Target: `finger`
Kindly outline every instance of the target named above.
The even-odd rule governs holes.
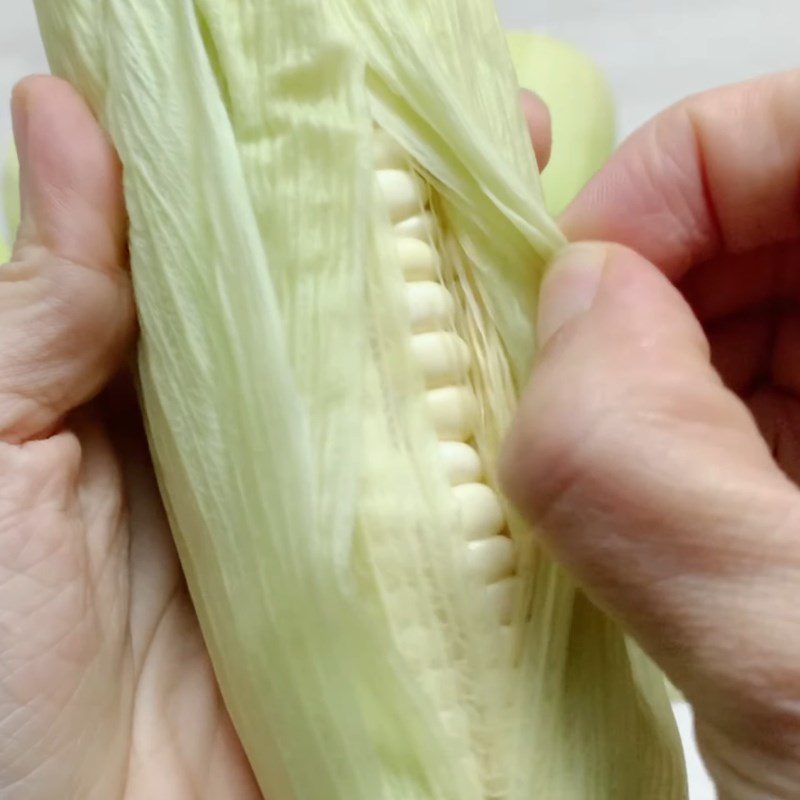
[[[695,96],[664,112],[632,136],[564,214],[562,224],[570,239],[606,239],[633,247],[662,268],[673,279],[680,277],[689,267],[725,252],[736,253],[792,240],[800,234],[800,215],[797,204],[800,178],[800,70],[764,78]]]
[[[521,102],[527,123],[531,141],[540,171],[544,170],[550,160],[552,141],[552,126],[551,117],[548,107],[540,97],[531,91],[524,89],[521,92]]]
[[[735,717],[747,735],[760,735],[800,686],[800,616],[795,599],[800,579],[800,509],[796,490],[776,466],[747,409],[723,385],[711,365],[703,332],[679,293],[655,267],[630,250],[619,246],[584,245],[569,249],[546,276],[541,294],[540,335],[545,345],[506,447],[502,468],[503,482],[512,501],[541,527],[544,542],[573,573],[593,599],[622,620],[691,700],[703,709],[704,719]]]
[[[26,79],[15,90],[12,103],[15,137],[21,165],[22,218],[11,262],[0,269],[0,440],[17,442],[49,435],[68,412],[96,395],[117,368],[133,336],[134,316],[130,279],[124,268],[126,256],[126,223],[121,184],[121,171],[115,153],[84,102],[68,84],[50,77]]]

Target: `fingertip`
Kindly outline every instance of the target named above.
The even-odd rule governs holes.
[[[552,145],[552,124],[550,111],[545,102],[535,93],[524,88],[521,92],[521,103],[526,120],[531,141],[540,171],[545,169],[550,160]]]
[[[540,289],[537,328],[540,347],[544,346],[565,324],[590,308],[593,302],[602,278],[604,267],[609,255],[609,247],[603,243],[595,242],[587,242],[574,244],[566,248],[553,262],[545,275]]]
[[[561,252],[548,268],[540,288],[537,325],[540,348],[544,348],[566,326],[590,311],[595,315],[592,325],[601,325],[609,329],[628,329],[632,336],[634,327],[644,333],[652,329],[653,335],[660,334],[663,328],[669,335],[688,331],[693,339],[706,340],[699,323],[684,298],[658,267],[636,251],[624,245],[596,240],[587,240],[572,243]]]
[[[21,80],[12,92],[12,111],[16,146],[20,162],[20,186],[22,217],[18,246],[37,245],[64,259],[106,270],[118,269],[124,261],[127,221],[124,208],[120,164],[113,147],[83,99],[69,83],[51,76],[37,75]]]
[[[522,395],[519,410],[505,442],[498,465],[501,485],[512,503],[530,520],[544,522],[566,512],[571,524],[585,525],[586,515],[599,509],[629,524],[627,515],[636,510],[637,495],[630,478],[639,463],[643,485],[667,466],[662,459],[671,454],[670,436],[682,439],[689,432],[708,426],[710,439],[718,435],[723,448],[731,431],[751,446],[757,435],[746,409],[725,390],[710,364],[707,340],[686,302],[657,268],[634,251],[619,245],[583,242],[566,250],[550,276],[550,286],[542,295],[541,304],[562,304],[559,314],[539,308],[558,320],[550,339],[538,356],[532,378]],[[564,297],[579,296],[573,316],[563,314]],[[628,477],[615,483],[623,469]]]
[[[693,311],[681,293],[658,266],[635,250],[625,245],[613,243],[604,245],[606,250],[602,280],[597,288],[595,324],[602,327],[609,339],[615,337],[635,351],[643,363],[657,351],[666,363],[673,354],[693,354],[706,364],[711,361],[707,337]]]

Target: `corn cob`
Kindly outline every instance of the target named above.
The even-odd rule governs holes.
[[[491,4],[478,0],[37,0],[40,22],[54,70],[80,86],[113,138],[125,166],[132,263],[142,330],[139,362],[144,410],[160,484],[194,601],[228,707],[266,797],[272,800],[674,800],[683,796],[680,756],[659,676],[535,545],[531,532],[500,499],[494,471],[497,453],[531,363],[537,278],[563,239],[544,207],[504,39]]]

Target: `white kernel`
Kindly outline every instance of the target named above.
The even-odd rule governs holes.
[[[394,168],[406,168],[409,164],[410,159],[404,150],[388,133],[382,131],[376,131],[372,138],[373,158],[373,163],[375,167],[379,169]]]
[[[486,598],[492,613],[501,624],[506,625],[512,621],[517,595],[518,581],[517,577],[509,577],[486,586]]]
[[[453,333],[437,331],[418,334],[412,337],[411,342],[412,355],[420,368],[427,386],[438,387],[464,381],[468,373],[470,362],[470,351],[463,339]]]
[[[434,241],[436,229],[436,220],[433,214],[429,210],[421,213],[400,222],[394,226],[394,232],[399,237],[407,237],[417,239],[426,243]]]
[[[460,386],[454,386],[430,390],[426,395],[429,411],[437,434],[440,439],[454,441],[466,441],[473,437],[478,415],[476,398],[470,389]]]
[[[471,574],[481,579],[487,585],[513,575],[516,562],[516,555],[514,545],[510,538],[503,536],[495,536],[488,539],[469,542],[467,546],[467,552],[468,568]]]
[[[407,304],[412,328],[415,331],[422,331],[439,330],[448,326],[453,317],[454,309],[453,297],[442,285],[431,281],[420,281],[406,284],[405,288]]]
[[[425,198],[419,183],[413,174],[404,170],[389,169],[380,170],[375,173],[380,191],[384,199],[390,219],[393,223],[408,220],[421,212],[425,205]]]
[[[478,482],[482,476],[482,464],[478,454],[474,448],[462,442],[439,442],[438,447],[439,456],[444,465],[450,483],[454,486]]]
[[[433,281],[439,276],[440,258],[435,249],[428,244],[418,239],[397,237],[396,241],[398,260],[406,281]]]
[[[501,533],[505,526],[505,520],[503,508],[497,495],[491,488],[481,483],[470,483],[453,487],[453,492],[458,506],[465,537],[469,541],[493,538]]]

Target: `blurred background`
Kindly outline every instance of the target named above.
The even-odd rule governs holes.
[[[607,75],[617,99],[620,135],[624,136],[666,106],[696,91],[766,73],[800,66],[797,45],[797,32],[800,28],[800,2],[796,0],[497,0],[502,18],[508,28],[530,28],[545,32],[574,44],[594,58]],[[31,0],[0,0],[0,145],[8,139],[10,124],[7,99],[14,82],[24,75],[47,69],[38,37]],[[715,797],[692,745],[690,714],[686,708],[682,706],[676,708],[686,741],[693,800],[711,800]]]
[[[800,28],[800,2],[796,0],[496,0],[507,27],[534,28],[566,40],[589,53],[607,74],[618,99],[621,134],[626,134],[663,108],[689,94],[718,85],[743,80],[756,75],[800,66],[797,45],[797,32]]]
[[[800,2],[796,0],[496,0],[507,27],[534,28],[569,41],[589,53],[607,73],[618,99],[620,131],[624,136],[663,107],[698,90],[798,65],[797,32],[800,28]],[[0,0],[0,96],[6,97],[16,77],[45,68],[37,34],[31,0]],[[7,102],[0,103],[0,131],[8,130]]]

